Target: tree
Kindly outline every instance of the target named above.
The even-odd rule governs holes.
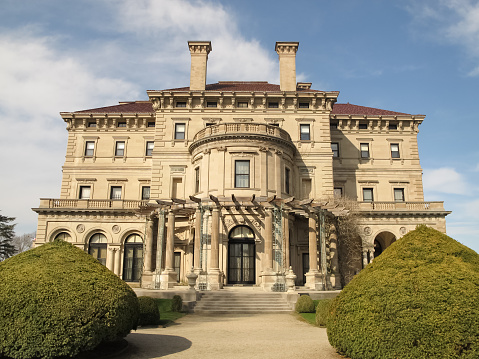
[[[33,239],[34,239],[36,235],[36,231],[31,233],[25,234],[19,236],[15,236],[12,241],[12,242],[15,247],[16,252],[14,253],[20,253],[25,251],[31,248],[33,243]]]
[[[15,235],[14,230],[15,224],[9,224],[16,219],[12,217],[7,217],[0,214],[0,262],[7,258],[15,254],[15,247],[12,242]]]

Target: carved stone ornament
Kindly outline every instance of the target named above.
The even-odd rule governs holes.
[[[119,233],[121,229],[120,226],[116,225],[113,225],[112,227],[112,231],[114,234],[118,234]]]
[[[154,111],[156,111],[160,109],[161,107],[161,103],[158,98],[154,98],[153,100],[152,98],[152,106]]]
[[[400,229],[400,233],[403,235],[405,235],[407,231],[408,230],[404,227],[401,227]]]
[[[78,224],[76,228],[76,231],[79,233],[83,233],[85,230],[85,226],[82,224]]]
[[[372,232],[371,227],[365,227],[364,229],[364,233],[367,235],[370,235]]]

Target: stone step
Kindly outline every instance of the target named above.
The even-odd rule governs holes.
[[[252,309],[248,310],[244,309],[240,310],[232,310],[234,309],[226,310],[208,310],[196,309],[195,307],[194,313],[197,314],[207,315],[226,314],[232,315],[241,314],[288,314],[292,312],[292,309],[284,310],[272,309],[268,310],[264,310]]]

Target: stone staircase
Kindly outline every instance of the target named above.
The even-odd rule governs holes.
[[[281,293],[274,293],[258,291],[237,291],[224,289],[217,291],[205,292],[201,293],[201,297],[193,309],[194,313],[207,315],[212,314],[231,314],[288,313],[292,312],[291,308],[283,297]]]

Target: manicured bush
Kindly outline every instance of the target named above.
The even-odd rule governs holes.
[[[160,314],[159,310],[158,305],[155,299],[150,297],[144,296],[140,296],[142,297],[138,297],[140,313],[139,320],[139,325],[158,325],[160,322]]]
[[[324,300],[319,300],[316,306],[316,316],[315,314],[316,325],[323,327],[326,326],[327,322],[327,318],[329,307],[331,303],[332,299],[322,299]]]
[[[301,295],[298,299],[295,306],[295,311],[299,313],[314,313],[314,303],[310,296],[306,295]]]
[[[101,343],[114,341],[127,335],[131,329],[136,329],[139,313],[138,299],[130,287],[90,255],[66,242],[59,241],[46,244],[15,256],[0,263],[0,357],[5,356],[13,358],[52,358],[62,356],[73,356],[82,351],[93,349]]]
[[[172,299],[172,303],[171,310],[174,312],[179,312],[183,309],[182,308],[183,305],[181,296],[177,295],[174,295]]]
[[[327,332],[330,343],[341,353],[353,359],[384,358],[436,358],[479,358],[479,255],[446,235],[425,226],[420,226],[394,243],[356,276],[331,303],[327,324]]]

